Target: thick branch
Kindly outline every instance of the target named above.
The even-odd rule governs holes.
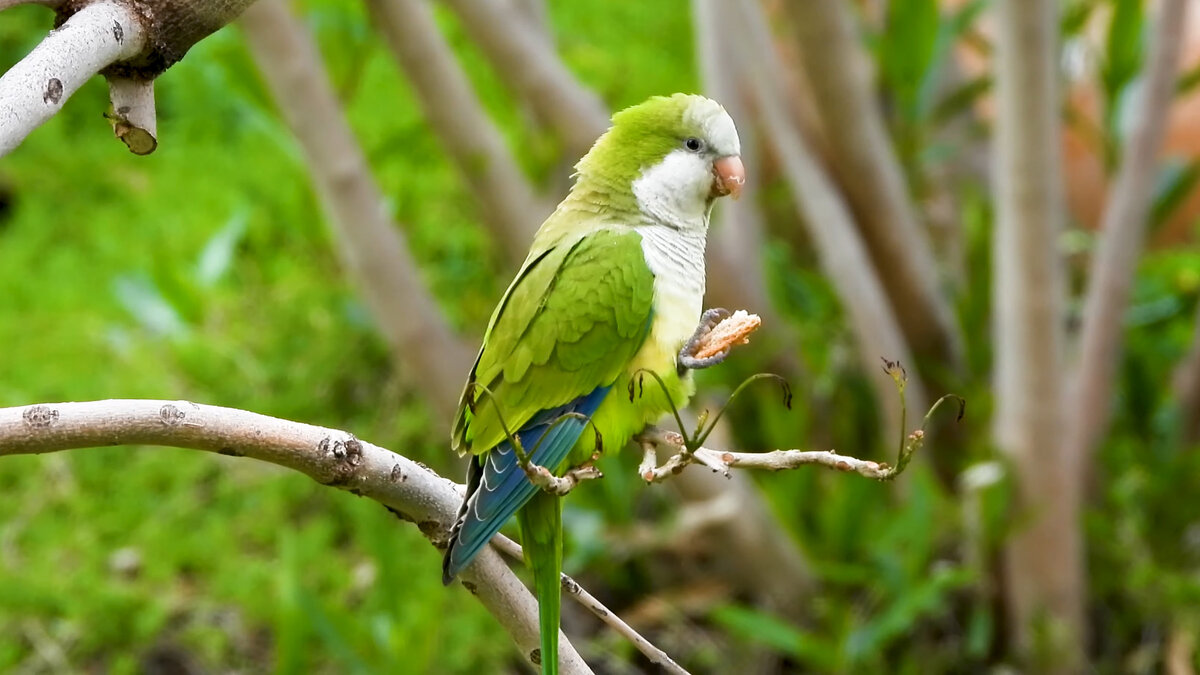
[[[1101,223],[1099,246],[1092,260],[1087,295],[1084,306],[1080,357],[1074,373],[1067,443],[1067,451],[1073,464],[1083,466],[1109,425],[1112,393],[1124,340],[1121,322],[1127,306],[1130,289],[1143,246],[1155,179],[1156,161],[1164,139],[1168,112],[1175,92],[1175,81],[1180,59],[1189,0],[1161,0],[1153,32],[1145,41],[1149,51],[1139,96],[1132,112],[1133,126],[1126,137],[1121,157],[1122,162]]]
[[[861,235],[910,345],[920,354],[936,358],[938,362],[959,365],[962,349],[949,303],[939,290],[937,268],[928,238],[921,227],[902,171],[875,98],[868,58],[854,24],[851,5],[843,0],[811,0],[784,3],[797,36],[806,76],[813,90],[812,101],[819,113],[832,164],[857,215]]]
[[[510,0],[444,0],[461,18],[466,29],[490,59],[498,76],[556,130],[567,146],[569,156],[580,156],[608,126],[608,111],[598,97],[577,80],[554,51],[553,46]]]
[[[477,199],[480,213],[498,232],[497,238],[513,262],[523,260],[534,231],[552,209],[542,203],[507,147],[500,131],[486,113],[435,21],[428,0],[368,0],[367,4],[397,61],[416,91],[427,121],[435,131]]]
[[[359,147],[348,126],[310,36],[281,0],[262,0],[246,10],[242,22],[251,51],[285,119],[304,150],[312,176],[327,210],[348,271],[354,277],[383,335],[388,339],[394,362],[412,372],[443,419],[451,415],[460,392],[459,385],[473,358],[469,350],[457,339],[422,282],[403,235],[385,211],[383,199]]]
[[[340,488],[382,503],[403,518],[414,523],[431,542],[441,547],[456,515],[461,496],[454,483],[397,454],[354,438],[345,432],[273,418],[244,411],[182,401],[108,400],[102,401],[49,404],[0,409],[0,456],[44,453],[69,449],[128,444],[155,445],[195,449],[262,460],[304,473],[323,485]],[[539,646],[536,602],[495,551],[487,549],[460,576],[462,582],[499,621],[529,661]],[[560,636],[560,655],[565,673],[591,673],[569,642]]]
[[[993,160],[996,215],[994,242],[994,282],[995,410],[993,432],[997,447],[1011,458],[1017,483],[1016,512],[1023,524],[1008,541],[1005,552],[1009,613],[1019,652],[1032,657],[1036,635],[1055,636],[1048,666],[1067,673],[1082,665],[1084,573],[1080,527],[1081,467],[1072,463],[1061,445],[1064,324],[1064,273],[1058,246],[1063,208],[1059,150],[1060,144],[1057,59],[1058,3],[1048,0],[1010,0],[994,5],[998,26],[996,48],[996,118]]]
[[[130,6],[116,2],[103,1],[89,4],[74,14],[59,28],[50,32],[35,49],[0,78],[0,157],[16,148],[26,136],[57,113],[69,97],[91,77],[114,62],[134,57],[142,51],[146,39],[141,22]]]

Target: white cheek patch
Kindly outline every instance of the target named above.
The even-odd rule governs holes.
[[[679,149],[671,152],[659,163],[643,171],[642,175],[632,183],[632,189],[642,212],[661,222],[677,227],[686,227],[706,220],[713,177],[711,163],[700,155]]]

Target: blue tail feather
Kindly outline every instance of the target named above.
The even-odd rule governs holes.
[[[488,452],[474,456],[468,474],[468,490],[460,520],[453,533],[443,561],[443,581],[448,584],[479,552],[508,519],[530,500],[539,488],[532,484],[520,467],[511,445],[506,439]],[[533,463],[555,471],[565,460],[587,426],[587,422],[577,417],[569,417],[554,425],[564,414],[576,413],[590,419],[612,387],[602,386],[566,405],[537,413],[515,435],[527,452],[537,446],[531,457]]]

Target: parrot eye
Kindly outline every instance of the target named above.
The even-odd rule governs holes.
[[[684,146],[688,151],[696,153],[700,152],[705,148],[705,144],[701,139],[694,137],[689,137],[684,142]]]

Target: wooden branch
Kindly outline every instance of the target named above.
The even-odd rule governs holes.
[[[575,78],[534,24],[522,16],[522,11],[509,0],[444,0],[459,16],[471,37],[487,55],[500,79],[555,129],[566,145],[566,155],[573,157],[581,156],[608,127],[609,114],[603,102]]]
[[[58,113],[69,97],[90,78],[113,63],[136,56],[144,49],[146,37],[141,21],[130,5],[103,0],[87,5],[74,14],[60,27],[50,32],[34,50],[0,77],[0,157],[12,151],[36,128]]]
[[[1022,524],[1006,542],[1005,559],[1010,626],[1019,655],[1032,657],[1037,636],[1055,636],[1037,653],[1052,654],[1054,672],[1072,672],[1082,669],[1085,634],[1083,607],[1084,576],[1080,515],[1082,467],[1071,462],[1060,442],[1063,422],[1064,274],[1058,239],[1062,228],[1063,201],[1059,151],[1060,137],[1057,54],[1058,3],[1048,0],[1010,0],[993,5],[997,20],[996,63],[996,113],[993,166],[996,219],[994,230],[994,293],[995,406],[993,433],[997,447],[1011,459],[1016,486],[1015,516]]]
[[[831,281],[854,331],[863,372],[873,372],[881,355],[912,364],[911,352],[865,246],[855,227],[849,209],[835,185],[814,157],[808,145],[791,121],[773,83],[771,73],[779,68],[766,24],[753,21],[761,16],[750,1],[739,0],[735,11],[725,11],[722,24],[730,31],[736,31],[738,42],[745,47],[738,51],[740,72],[751,88],[766,134],[770,137],[797,209],[810,233],[822,267]],[[873,377],[877,401],[885,412],[889,428],[900,428],[899,407],[888,380]],[[908,384],[913,407],[924,410],[927,398],[921,382],[915,378]],[[907,249],[902,248],[891,253],[897,256],[907,255]]]
[[[925,430],[934,414],[944,402],[953,400],[958,403],[960,420],[965,411],[965,401],[953,394],[942,397],[931,406],[924,416],[921,426],[901,437],[897,460],[894,465],[842,455],[834,451],[777,450],[751,453],[726,451],[696,446],[700,442],[704,442],[704,435],[689,441],[679,432],[649,426],[635,437],[643,448],[644,456],[638,468],[638,475],[649,484],[662,482],[680,473],[689,465],[696,464],[729,478],[733,468],[748,468],[775,471],[795,469],[802,466],[817,465],[845,472],[852,472],[881,481],[893,480],[906,469],[915,453],[922,447],[925,441]],[[898,363],[886,362],[886,368],[893,377],[899,391],[900,405],[905,408],[906,373]],[[660,466],[657,459],[659,448],[667,448],[673,455]]]
[[[448,419],[456,408],[461,382],[475,356],[455,335],[422,281],[403,234],[386,213],[383,198],[341,110],[311,37],[281,0],[260,0],[245,12],[242,25],[255,60],[286,121],[303,148],[313,180],[330,215],[330,221],[347,269],[356,281],[381,332],[388,339],[394,363],[418,383],[441,418]]]
[[[512,262],[519,262],[525,258],[530,240],[540,224],[553,209],[541,201],[509,150],[499,129],[488,116],[434,19],[430,3],[426,0],[367,0],[367,4],[399,65],[416,91],[427,121],[434,130],[477,199],[480,215],[495,231],[500,244]]]
[[[806,77],[812,89],[812,101],[820,116],[832,166],[857,217],[858,228],[912,350],[953,368],[962,367],[963,349],[949,302],[939,288],[938,269],[930,242],[919,221],[900,162],[895,153],[875,96],[869,59],[856,28],[851,5],[843,0],[811,0],[783,3],[797,37]],[[756,13],[762,13],[757,3],[751,3]]]
[[[379,502],[412,523],[436,546],[443,546],[462,497],[458,486],[421,465],[341,431],[273,418],[245,411],[181,401],[107,400],[0,408],[0,455],[35,454],[92,447],[129,444],[171,446],[262,460],[304,473],[322,485],[339,488]],[[500,622],[528,661],[536,664],[539,644],[536,602],[495,551],[487,549],[459,575],[461,581]],[[564,673],[591,673],[567,638],[560,636],[560,657]]]
[[[1073,463],[1084,467],[1110,424],[1113,391],[1124,341],[1123,319],[1127,307],[1129,294],[1143,246],[1155,182],[1157,159],[1164,140],[1168,113],[1175,93],[1175,82],[1180,60],[1189,0],[1162,0],[1158,5],[1152,34],[1146,38],[1147,54],[1139,93],[1130,115],[1134,125],[1126,137],[1121,156],[1121,163],[1101,222],[1099,246],[1092,259],[1084,308],[1079,360],[1073,373],[1066,449]]]

